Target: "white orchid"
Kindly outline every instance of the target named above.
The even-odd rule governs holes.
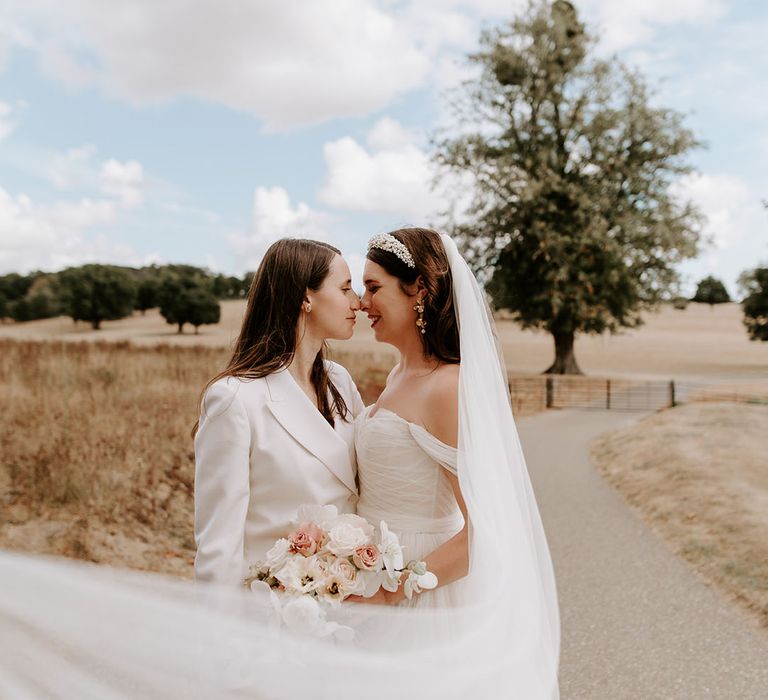
[[[403,567],[403,551],[396,534],[390,531],[385,521],[380,521],[380,535],[381,541],[379,546],[382,556],[385,570],[381,579],[381,586],[391,592],[396,591],[401,577],[400,571]]]
[[[430,590],[435,588],[438,583],[437,577],[431,572],[426,571],[425,573],[419,574],[414,571],[409,571],[404,584],[404,593],[407,599],[411,599],[414,593],[418,594],[425,590]]]
[[[325,577],[325,572],[322,564],[316,556],[305,557],[301,556],[291,556],[278,572],[274,573],[277,580],[288,590],[295,593],[311,593],[321,586]]]

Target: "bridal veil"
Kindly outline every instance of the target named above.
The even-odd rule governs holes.
[[[493,322],[481,290],[453,241],[443,234],[459,324],[461,359],[459,409],[458,476],[470,520],[469,603],[461,608],[400,608],[346,603],[333,613],[341,626],[353,628],[355,635],[320,638],[292,634],[278,624],[268,599],[244,590],[232,591],[183,582],[156,575],[15,553],[0,553],[0,696],[10,698],[252,698],[365,698],[403,698],[553,700],[559,698],[557,678],[560,638],[558,602],[551,558],[510,406],[505,369]]]

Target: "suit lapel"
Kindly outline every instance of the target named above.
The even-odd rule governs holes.
[[[350,457],[349,445],[329,424],[290,375],[287,370],[283,369],[266,377],[270,395],[269,409],[281,425],[303,446],[314,455],[346,486],[354,493],[357,493],[354,473]]]

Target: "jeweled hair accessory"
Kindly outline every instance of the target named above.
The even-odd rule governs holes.
[[[416,268],[415,263],[411,254],[405,245],[391,234],[384,233],[375,235],[369,240],[367,248],[369,251],[373,248],[381,249],[392,253],[410,268]]]

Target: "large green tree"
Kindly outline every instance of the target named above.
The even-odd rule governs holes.
[[[75,268],[69,268],[58,273],[58,286],[61,305],[64,313],[76,321],[81,320],[89,322],[94,329],[100,329],[101,322],[107,320],[116,320],[130,315],[134,309],[137,287],[134,277],[129,270],[116,266],[96,264],[88,264]]]
[[[196,334],[200,325],[218,323],[220,316],[220,305],[213,291],[213,281],[205,271],[191,266],[176,265],[165,267],[158,293],[158,300],[161,314],[169,324],[178,325],[178,333],[183,333],[183,326],[188,323],[194,325]]]
[[[641,325],[641,310],[657,305],[677,281],[676,262],[696,254],[701,219],[691,204],[676,201],[669,187],[680,175],[691,172],[685,156],[698,144],[678,113],[654,105],[643,77],[614,60],[592,57],[594,41],[570,2],[536,2],[507,26],[482,33],[480,51],[470,58],[480,69],[478,78],[468,81],[454,103],[456,124],[434,138],[435,159],[447,177],[471,182],[472,204],[460,219],[449,220],[449,229],[462,240],[466,256],[486,283],[495,305],[512,310],[523,327],[547,329],[554,337],[555,359],[547,373],[580,373],[573,349],[577,333],[599,333]]]
[[[751,340],[768,341],[768,268],[762,267],[743,273],[739,279],[739,284],[745,295],[742,302],[742,307],[744,314],[743,320]]]
[[[702,303],[710,304],[713,308],[714,304],[727,303],[731,301],[730,297],[722,281],[710,275],[704,278],[698,283],[696,292],[691,301]]]

